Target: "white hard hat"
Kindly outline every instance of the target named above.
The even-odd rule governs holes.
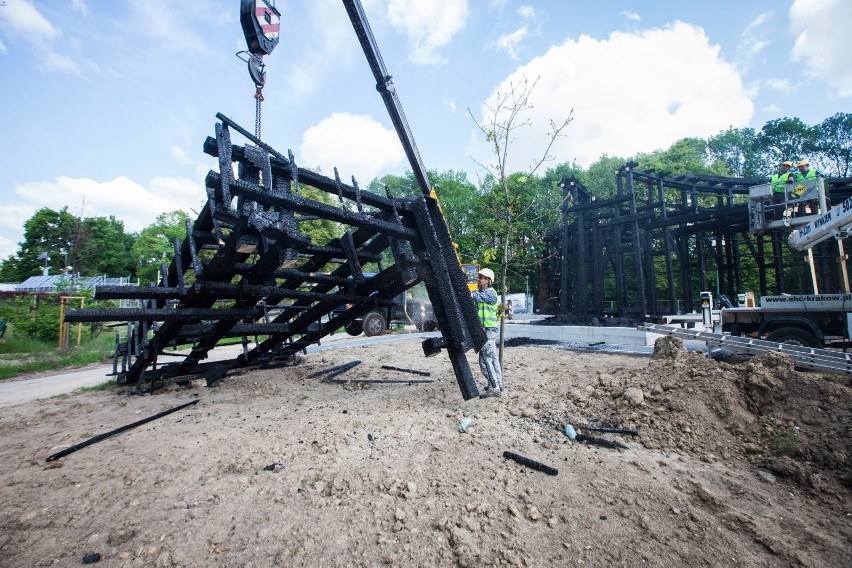
[[[481,275],[486,277],[488,278],[493,282],[495,278],[494,272],[490,269],[486,268],[483,268],[478,271],[477,275]]]

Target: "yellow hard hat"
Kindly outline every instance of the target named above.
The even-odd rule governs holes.
[[[808,166],[809,166],[809,162],[806,160],[800,160],[796,165],[797,167]]]
[[[493,282],[495,278],[494,272],[490,269],[486,268],[483,268],[478,271],[477,275],[481,275],[486,277],[488,278]]]
[[[785,165],[789,167],[793,167],[791,166],[793,165],[791,161],[784,161],[780,164],[783,165]]]

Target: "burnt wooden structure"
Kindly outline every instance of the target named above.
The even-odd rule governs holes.
[[[291,151],[286,157],[220,113],[214,136],[205,140],[204,151],[218,160],[218,171],[210,171],[205,180],[207,199],[196,220],[187,222],[187,236],[182,242],[174,241],[174,259],[162,268],[161,282],[155,286],[104,286],[96,288],[95,299],[137,299],[142,305],[136,308],[98,308],[69,311],[66,321],[129,321],[126,338],[116,343],[116,372],[122,384],[202,373],[211,381],[222,377],[231,367],[291,359],[293,355],[422,281],[426,287],[442,336],[423,341],[424,354],[433,355],[446,348],[464,399],[479,396],[464,352],[481,347],[486,341],[443,215],[434,193],[402,198],[362,191],[355,180],[343,184],[336,170],[334,179],[298,167]],[[340,223],[342,235],[329,242],[315,243],[302,229],[304,223],[319,219]],[[243,337],[243,352],[236,359],[220,363],[202,362],[221,340],[231,337]],[[306,185],[331,195],[333,205],[304,196],[300,190]],[[188,352],[168,364],[157,366],[175,345],[189,345]],[[244,146],[231,143],[236,132],[249,141]],[[365,263],[377,268],[376,276],[364,276]]]
[[[786,244],[787,231],[777,230],[756,234],[749,231],[748,188],[767,182],[763,178],[732,178],[702,175],[667,175],[637,170],[631,161],[616,171],[617,193],[609,198],[597,199],[575,178],[564,178],[560,184],[563,191],[562,222],[559,233],[552,237],[548,260],[542,270],[543,290],[549,290],[551,298],[540,298],[540,306],[551,305],[551,312],[580,319],[611,316],[652,319],[665,313],[686,313],[698,309],[699,292],[708,290],[731,299],[748,289],[760,295],[811,292],[810,270],[802,253],[792,251]],[[840,291],[837,244],[830,240],[814,248],[817,273],[825,291]],[[826,194],[834,204],[852,195],[852,178],[826,179]]]

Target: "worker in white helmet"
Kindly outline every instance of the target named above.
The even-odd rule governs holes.
[[[502,370],[499,362],[496,342],[498,331],[498,298],[496,292],[491,286],[495,275],[491,269],[483,268],[477,272],[477,290],[471,293],[475,302],[478,314],[487,336],[487,340],[479,352],[479,360],[480,368],[488,382],[485,392],[481,397],[497,397],[502,396],[503,383],[502,378]]]

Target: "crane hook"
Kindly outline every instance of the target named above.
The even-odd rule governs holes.
[[[261,56],[253,55],[247,60],[249,73],[256,86],[260,89],[265,85],[265,65],[263,62]]]

